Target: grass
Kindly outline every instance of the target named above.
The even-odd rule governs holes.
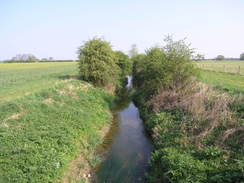
[[[142,88],[134,93],[134,100],[139,108],[147,130],[150,132],[155,149],[151,156],[150,163],[150,169],[147,176],[148,182],[156,183],[157,182],[169,182],[182,183],[195,182],[202,183],[207,182],[211,183],[224,182],[244,182],[244,151],[243,147],[244,117],[244,102],[243,98],[244,86],[244,76],[240,75],[222,72],[200,69],[200,75],[199,80],[203,82],[196,81],[189,83],[187,88],[180,87],[167,90],[164,88],[157,93],[152,99],[148,101]]]
[[[201,68],[205,70],[209,70],[216,71],[224,72],[237,74],[244,75],[244,61],[200,61],[195,63]]]
[[[38,91],[43,88],[51,87],[55,83],[72,76],[78,74],[77,66],[75,62],[64,62],[60,63],[54,62],[48,63],[4,63],[0,64],[0,101],[5,101],[14,99],[33,92]]]
[[[243,115],[244,110],[243,105],[243,98],[239,100],[233,100],[225,94],[221,94],[213,90],[207,89],[207,85],[200,85],[193,89],[195,93],[190,95],[182,93],[182,90],[178,91],[161,91],[153,101],[146,102],[142,93],[137,91],[134,95],[134,99],[139,107],[141,116],[143,117],[146,128],[151,134],[155,149],[150,158],[150,169],[147,176],[148,182],[156,183],[163,182],[188,183],[191,182],[205,183],[206,182],[211,183],[226,182],[224,183],[244,182],[244,171],[243,124],[244,120]]]
[[[240,93],[244,93],[244,76],[240,75],[233,74],[221,72],[210,71],[204,70],[200,70],[200,78],[199,78],[201,81],[210,85],[217,89],[233,94]]]
[[[56,183],[62,182],[66,183],[83,182],[87,182],[87,179],[82,176],[90,174],[91,168],[95,166],[99,163],[100,159],[96,152],[97,147],[103,140],[105,131],[109,128],[112,121],[112,116],[109,111],[114,97],[110,94],[106,93],[103,89],[95,88],[85,82],[75,79],[78,73],[77,67],[77,63],[71,62],[48,62],[44,63],[9,63],[0,64],[0,151],[0,183],[21,183],[32,182],[45,183],[49,182]]]
[[[89,84],[74,79],[61,82],[48,89],[43,89],[28,95],[13,99],[10,101],[1,101],[0,107],[0,182],[7,183],[34,183],[63,182],[62,178],[64,174],[68,169],[70,162],[83,152],[83,159],[89,163],[81,162],[80,168],[88,169],[86,166],[94,166],[98,161],[97,155],[91,154],[103,140],[99,132],[105,127],[110,125],[112,116],[108,111],[113,98],[112,95],[106,93],[101,89],[91,87]],[[66,66],[70,69],[64,69],[66,73],[74,74],[70,71],[75,69],[70,65],[57,66],[55,65],[50,69],[46,68],[49,75],[43,79],[41,73],[44,72],[45,64],[41,70],[34,63],[33,70],[38,71],[39,75],[35,75],[35,72],[32,72],[40,83],[46,81],[51,86],[50,78],[57,79],[62,67]],[[10,69],[6,64],[6,73],[21,71],[24,75],[24,71],[28,70],[33,66],[19,65],[24,67]],[[34,83],[26,77],[28,73],[24,77],[27,83]],[[80,177],[75,181],[84,182],[83,178]],[[13,83],[9,82],[9,86],[7,91],[12,91],[10,87]],[[15,84],[19,85],[24,82],[21,80]],[[12,87],[17,88],[17,86]]]

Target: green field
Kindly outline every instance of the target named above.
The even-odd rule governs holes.
[[[87,182],[83,175],[89,173],[91,169],[99,163],[100,159],[96,152],[97,146],[103,142],[104,130],[108,129],[112,121],[112,116],[109,111],[113,101],[113,96],[105,92],[100,88],[95,88],[91,85],[87,83],[71,77],[77,75],[77,67],[75,63],[33,63],[29,64],[0,64],[1,77],[0,80],[1,85],[0,92],[0,183],[25,183],[29,182],[38,183],[51,183],[66,182],[64,183]]]
[[[240,75],[233,74],[220,72],[210,71],[204,70],[200,70],[200,80],[205,83],[206,83],[215,88],[220,90],[225,91],[232,94],[241,93],[239,92],[244,93],[244,76]]]
[[[52,86],[57,82],[61,81],[75,75],[78,73],[77,68],[77,62],[63,62],[61,63],[53,62],[50,63],[20,63],[0,64],[0,101],[4,101],[16,98],[17,97],[37,91],[43,88],[46,88]]]
[[[231,73],[244,75],[244,61],[200,61],[196,62],[199,67],[205,70],[210,70],[215,71],[226,72]]]

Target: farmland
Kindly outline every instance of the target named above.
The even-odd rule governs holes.
[[[224,72],[236,74],[244,75],[244,61],[199,61],[195,64],[197,64],[197,66],[205,70],[209,70],[214,71]]]
[[[0,64],[0,101],[5,101],[19,97],[28,94],[32,93],[39,90],[43,88],[51,87],[55,83],[72,76],[77,75],[77,63],[73,62],[63,62],[59,63],[55,62],[49,63],[22,63]]]
[[[244,93],[244,76],[240,75],[227,73],[221,72],[211,71],[205,70],[201,70],[200,73],[200,80],[203,82],[208,84],[213,87],[222,91],[227,92],[232,94],[241,93],[239,92]]]
[[[100,160],[95,151],[98,145],[103,141],[103,137],[112,122],[112,116],[109,111],[113,100],[113,95],[106,93],[103,89],[95,88],[90,84],[70,77],[77,75],[76,67],[76,63],[32,63],[28,64],[0,64],[1,73],[0,104],[0,183],[52,182],[85,182],[86,180],[83,175],[89,173],[91,168],[95,166]]]

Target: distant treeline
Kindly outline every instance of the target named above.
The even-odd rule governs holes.
[[[210,60],[215,61],[217,60],[218,61],[239,61],[242,59],[238,58],[224,58],[223,60],[219,60],[215,58],[208,58],[210,59],[197,60],[200,61],[212,61]],[[244,60],[243,59],[243,61],[244,61]]]
[[[39,63],[46,62],[77,62],[77,60],[44,60],[30,61],[23,61],[9,60],[4,60],[6,61],[2,61],[2,63],[32,63],[41,62]]]
[[[4,63],[25,63],[42,62],[74,62],[77,60],[56,60],[52,57],[44,58],[40,59],[33,55],[34,54],[29,54],[23,53],[25,54],[18,54],[10,59],[2,61]]]

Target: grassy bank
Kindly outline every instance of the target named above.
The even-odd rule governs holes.
[[[134,99],[139,109],[147,129],[152,137],[155,149],[151,157],[150,164],[150,170],[148,176],[148,182],[156,183],[163,182],[186,183],[192,182],[205,183],[205,182],[212,183],[227,182],[231,183],[244,182],[244,143],[243,145],[244,117],[243,98],[240,100],[233,100],[224,94],[220,94],[210,90],[203,93],[204,97],[199,94],[204,90],[201,89],[196,98],[192,95],[192,99],[177,99],[181,101],[175,106],[168,107],[155,110],[152,103],[161,103],[160,97],[155,98],[154,100],[146,103],[143,96],[143,92],[139,91],[135,94]],[[174,101],[168,95],[168,100]],[[189,103],[184,107],[188,100]]]
[[[42,183],[53,182],[80,182],[85,181],[82,174],[89,172],[89,168],[94,166],[99,162],[99,158],[95,155],[94,151],[98,144],[102,143],[102,130],[110,125],[112,116],[109,112],[109,108],[113,99],[112,95],[106,93],[101,89],[91,87],[89,84],[76,80],[65,80],[48,89],[43,89],[23,97],[9,101],[0,102],[0,182],[9,183],[15,183],[38,182]],[[80,172],[76,177],[69,177],[69,170],[73,165],[69,163],[80,156],[82,157],[81,162],[74,168]]]
[[[78,74],[77,67],[77,63],[71,62],[64,62],[60,63],[54,62],[47,63],[12,63],[0,64],[0,101],[4,101],[11,100],[41,89],[44,88],[51,87],[55,83],[73,76]]]
[[[166,182],[175,183],[239,183],[244,181],[244,132],[244,98],[242,92],[242,81],[240,76],[231,74],[206,71],[198,72],[200,68],[196,68],[191,59],[192,55],[191,48],[183,41],[174,41],[168,37],[167,44],[162,47],[154,47],[148,50],[145,54],[134,57],[133,74],[133,85],[136,89],[134,96],[134,100],[139,109],[147,129],[151,135],[155,149],[151,157],[150,164],[150,170],[147,177],[149,182],[156,183]],[[205,83],[199,81],[198,78],[202,74],[202,79]],[[221,91],[216,89],[222,87]],[[215,87],[211,88],[210,83]]]

